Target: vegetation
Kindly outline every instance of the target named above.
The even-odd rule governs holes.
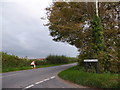
[[[76,62],[77,60],[77,58],[67,57],[63,55],[62,56],[54,55],[49,55],[46,59],[48,63],[52,64],[56,64],[69,63]]]
[[[120,38],[119,27],[120,29],[119,20],[119,8],[120,2],[100,2],[98,3],[99,17],[94,15],[96,15],[95,9],[96,10],[94,2],[55,2],[48,8],[46,8],[49,21],[49,23],[47,24],[49,27],[50,34],[53,38],[54,41],[60,42],[66,42],[70,44],[75,46],[78,50],[80,52],[79,57],[79,64],[83,63],[83,60],[87,58],[87,59],[96,58],[99,60],[99,63],[101,70],[100,72],[104,72],[108,71],[109,72],[116,73],[120,72],[119,68],[120,60],[119,54],[118,54],[120,50],[120,43],[119,45]]]
[[[2,52],[2,68],[5,69],[3,68],[16,67],[21,67],[25,66],[30,65],[31,62],[29,60],[28,62],[26,58],[24,58],[22,59],[17,56],[13,55],[10,55],[6,53]]]
[[[76,66],[71,68],[70,68],[61,72],[58,74],[60,78],[61,77],[63,79],[68,80],[75,83],[86,86],[88,86],[96,88],[120,88],[120,84],[119,81],[120,83],[118,76],[119,78],[118,74],[104,73],[99,74],[93,73],[84,72],[84,69],[82,67]]]
[[[68,63],[68,58],[64,56],[56,56],[58,55],[55,56],[51,55],[46,58],[46,59],[49,63],[54,64],[55,64]]]
[[[2,52],[0,52],[0,72],[2,72]]]
[[[78,61],[79,59],[75,57],[67,57],[69,61],[69,63],[79,62]]]
[[[92,27],[92,36],[91,39],[92,39],[92,41],[91,44],[93,44],[93,45],[89,45],[92,46],[92,50],[91,51],[93,51],[94,52],[94,54],[99,54],[100,51],[104,51],[105,48],[105,44],[104,44],[103,28],[102,27],[100,18],[97,16],[94,17],[93,21],[91,23],[92,25],[91,26]],[[90,49],[89,50],[90,50]],[[97,58],[97,57],[96,57]]]
[[[10,55],[6,53],[2,52],[0,52],[2,55],[1,54],[2,58],[2,72],[16,71],[21,70],[31,69],[30,63],[34,60],[37,67],[35,68],[46,67],[60,65],[68,63],[76,62],[75,58],[70,58],[63,56],[56,56],[52,55],[51,57],[49,56],[47,57],[50,57],[46,59],[41,61],[36,59],[32,59],[20,58],[19,57],[14,55]],[[52,61],[53,58],[54,61]]]

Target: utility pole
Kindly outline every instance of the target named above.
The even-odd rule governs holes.
[[[98,13],[98,0],[96,0],[96,15],[99,16]]]

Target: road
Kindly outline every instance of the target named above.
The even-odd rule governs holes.
[[[2,88],[22,88],[24,90],[30,88],[80,88],[78,87],[84,88],[84,87],[73,84],[69,82],[67,82],[59,78],[57,75],[59,72],[64,70],[77,64],[75,64],[75,63],[73,64],[69,64],[57,66],[42,68],[28,70],[18,71],[13,72],[3,73],[1,79],[2,77]]]

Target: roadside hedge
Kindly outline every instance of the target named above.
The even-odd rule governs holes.
[[[69,61],[67,57],[63,55],[62,56],[54,55],[50,55],[45,59],[49,62],[47,63],[53,64],[57,64],[68,63]]]

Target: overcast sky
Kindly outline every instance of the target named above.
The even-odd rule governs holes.
[[[77,49],[75,47],[65,43],[58,42],[54,42],[49,34],[49,32],[48,27],[44,26],[43,24],[47,23],[47,20],[43,20],[39,19],[42,17],[46,17],[46,12],[44,9],[52,3],[52,0],[2,0],[2,3],[0,3],[0,10],[2,7],[2,16],[0,15],[2,18],[2,50],[11,54],[18,55],[16,56],[23,57],[27,56],[30,58],[43,58],[51,54],[58,55],[64,55],[72,57],[74,57],[79,54],[78,53]],[[0,23],[1,25],[1,21]]]

